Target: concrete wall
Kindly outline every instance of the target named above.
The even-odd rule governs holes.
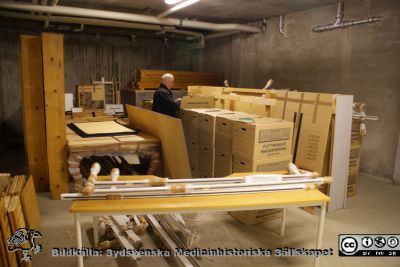
[[[166,45],[159,39],[139,39],[134,43],[127,37],[103,36],[98,39],[94,34],[87,34],[69,33],[64,35],[65,71],[65,92],[75,93],[75,85],[91,83],[91,78],[98,80],[102,77],[110,81],[114,74],[120,78],[122,88],[130,87],[133,76],[133,71],[144,68],[180,70],[197,70],[199,65],[199,50],[186,50],[184,42],[171,42]],[[20,49],[19,34],[31,32],[9,29],[2,29],[0,33],[0,118],[2,134],[6,139],[23,136],[21,105],[19,51]],[[32,34],[40,34],[38,31]]]
[[[400,77],[398,73],[400,66],[400,2],[396,0],[358,0],[345,2],[345,19],[365,18],[369,16],[384,16],[384,21],[375,24],[355,26],[351,28],[322,33],[312,33],[311,28],[316,25],[335,21],[337,6],[334,5],[285,16],[285,28],[287,39],[278,33],[278,18],[268,19],[267,34],[248,36],[244,35],[229,39],[219,40],[219,47],[211,49],[217,53],[207,55],[215,60],[205,59],[207,63],[215,64],[215,61],[221,54],[230,53],[239,65],[232,65],[225,73],[232,78],[231,84],[235,86],[255,88],[262,88],[270,76],[275,80],[274,88],[288,88],[306,91],[354,94],[356,101],[367,102],[368,114],[380,116],[380,121],[367,123],[368,132],[363,145],[361,170],[388,178],[393,176],[400,125]],[[234,62],[224,56],[223,61]],[[213,67],[203,65],[204,69]]]

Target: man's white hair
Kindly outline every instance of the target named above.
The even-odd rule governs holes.
[[[166,73],[162,75],[161,80],[161,81],[174,80],[174,76],[170,73]]]

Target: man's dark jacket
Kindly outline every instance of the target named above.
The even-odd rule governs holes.
[[[165,85],[161,83],[159,88],[158,88],[154,94],[152,110],[159,113],[169,116],[173,117],[177,117],[177,112],[180,108],[180,104],[174,99],[171,91]]]

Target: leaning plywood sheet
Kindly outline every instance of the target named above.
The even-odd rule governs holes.
[[[47,163],[46,140],[45,112],[43,88],[42,47],[41,36],[35,36],[21,35],[21,52],[20,56],[21,70],[21,88],[25,145],[28,164],[29,172],[34,178],[35,186],[38,192],[49,191],[49,186],[48,167]]]
[[[7,211],[9,220],[10,222],[12,233],[15,233],[18,229],[22,228],[26,228],[26,226],[20,198],[19,196],[12,196]],[[23,262],[21,261],[22,257],[22,252],[21,254],[20,251],[16,253],[19,261],[20,261],[20,266],[23,267],[27,266],[31,266],[31,262]],[[25,247],[29,246],[29,244],[25,244],[24,247]]]
[[[2,237],[3,239],[1,241],[7,249],[7,239],[11,237],[12,235],[12,231],[10,225],[9,219],[7,213],[7,209],[8,205],[6,205],[5,201],[4,197],[0,199],[0,229],[2,233]],[[9,264],[5,266],[15,267],[19,266],[18,265],[17,263],[16,254],[15,253],[7,253],[6,255],[8,263]]]
[[[6,256],[8,252],[4,242],[2,241],[4,240],[2,232],[0,230],[0,265],[1,267],[5,266],[4,267],[8,266],[8,261]]]
[[[64,58],[63,35],[50,33],[42,33],[42,40],[43,68],[45,106],[46,128],[47,148],[47,152],[49,171],[50,187],[53,199],[59,199],[61,193],[68,192],[67,158],[65,124],[65,113],[64,64]]]
[[[35,187],[33,183],[33,179],[32,176],[30,176],[21,194],[21,198],[22,206],[25,216],[25,222],[28,228],[32,230],[33,229],[38,230],[40,226],[41,222],[40,213],[36,196]]]
[[[163,162],[164,175],[171,178],[186,178],[191,177],[189,162],[181,120],[154,112],[129,105],[126,106],[126,107],[130,122],[131,127],[135,129],[140,129],[150,134],[160,138]]]

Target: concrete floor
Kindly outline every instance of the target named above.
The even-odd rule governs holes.
[[[323,248],[333,248],[335,256],[326,256],[321,259],[320,266],[327,267],[332,266],[377,266],[396,267],[400,266],[400,260],[396,258],[346,258],[337,256],[338,246],[338,235],[346,233],[386,233],[400,233],[400,187],[392,185],[386,180],[380,179],[363,173],[360,177],[360,185],[358,195],[348,200],[347,208],[327,214],[323,243]],[[199,226],[198,231],[201,235],[199,247],[244,248],[274,248],[278,247],[313,248],[315,240],[318,218],[299,209],[288,209],[288,217],[285,237],[279,237],[279,221],[269,222],[254,226],[244,226],[225,213],[209,214]],[[76,246],[73,218],[68,212],[70,201],[51,201],[48,194],[39,194],[39,201],[43,223],[41,230],[43,237],[40,241],[43,246],[43,252],[34,256],[33,266],[50,266],[65,267],[76,266],[76,258],[57,258],[51,257],[51,248],[56,247],[72,247]],[[202,266],[276,266],[312,266],[313,258],[309,257],[266,257],[213,257],[200,260]],[[174,261],[156,257],[143,258],[136,264],[126,259],[115,260],[110,257],[103,256],[99,258],[85,258],[85,266],[117,266],[121,267],[130,266],[176,266]],[[84,246],[90,246],[91,235],[91,218],[83,218]],[[150,234],[144,237],[145,248],[153,248],[162,243],[154,236]]]

